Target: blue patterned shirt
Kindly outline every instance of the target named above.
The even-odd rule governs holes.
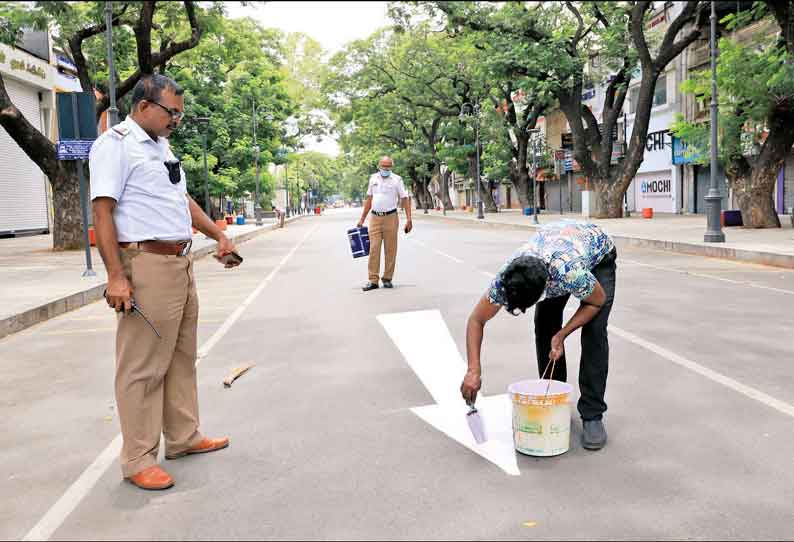
[[[502,277],[505,269],[514,259],[524,256],[538,257],[548,265],[549,279],[545,290],[541,299],[571,294],[581,300],[591,295],[597,281],[591,270],[614,249],[614,244],[610,237],[595,224],[572,220],[562,220],[544,226],[530,238],[529,242],[516,251],[502,267],[490,284],[488,295],[490,303],[507,306],[507,302],[502,282]]]

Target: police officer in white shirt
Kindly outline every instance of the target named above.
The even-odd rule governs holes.
[[[410,200],[401,177],[392,173],[393,163],[391,157],[385,156],[380,159],[378,166],[379,171],[370,177],[366,201],[357,227],[362,226],[371,209],[373,215],[369,222],[370,252],[368,266],[369,282],[361,289],[368,291],[379,288],[381,245],[383,243],[386,258],[382,279],[384,288],[393,288],[392,280],[395,268],[399,225],[397,209],[401,204],[406,213],[405,233],[412,231],[411,209]]]
[[[161,75],[142,77],[133,90],[133,112],[126,120],[102,134],[93,145],[89,158],[91,189],[97,243],[108,274],[107,303],[119,313],[116,341],[116,366],[115,389],[123,440],[120,463],[124,478],[142,489],[166,489],[175,483],[170,475],[156,464],[161,434],[165,436],[165,454],[168,459],[218,450],[229,446],[228,438],[207,439],[199,431],[196,371],[198,304],[190,250],[193,226],[218,242],[216,257],[222,258],[233,253],[235,247],[187,193],[185,174],[169,147],[168,137],[176,129],[184,114],[183,90],[173,80]],[[136,306],[147,317],[132,311]]]

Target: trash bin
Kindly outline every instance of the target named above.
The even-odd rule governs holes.
[[[228,225],[232,225],[234,222],[234,217],[230,215],[227,215],[225,218],[226,222]]]
[[[236,224],[239,225],[244,225],[246,221],[245,216],[243,215],[237,215],[236,220]]]

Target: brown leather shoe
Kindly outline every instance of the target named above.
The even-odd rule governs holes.
[[[215,439],[205,438],[199,443],[186,451],[171,455],[166,455],[166,459],[175,459],[189,455],[205,453],[216,451],[228,447],[230,442],[229,437],[224,437]]]
[[[156,465],[145,469],[126,479],[134,485],[145,490],[162,490],[170,488],[174,485],[174,480],[169,474],[160,467]]]

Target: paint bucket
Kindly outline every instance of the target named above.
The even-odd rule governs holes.
[[[643,208],[642,211],[642,216],[647,219],[649,219],[653,218],[653,208]]]
[[[573,390],[572,385],[554,380],[525,380],[509,385],[508,390],[512,403],[513,434],[515,449],[522,454],[534,456],[554,456],[567,452],[570,446],[570,405],[569,398]]]

